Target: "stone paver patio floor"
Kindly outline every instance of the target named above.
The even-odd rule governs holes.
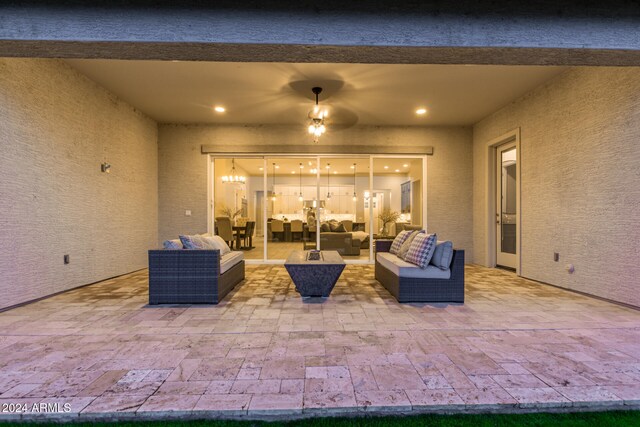
[[[219,306],[147,307],[147,271],[142,271],[63,294],[0,314],[0,404],[26,404],[30,411],[34,403],[71,404],[64,417],[190,416],[194,417],[298,415],[337,412],[370,411],[510,411],[546,408],[636,408],[640,406],[640,312],[519,278],[508,272],[468,265],[466,272],[466,304],[458,305],[399,304],[373,279],[373,266],[348,265],[330,298],[323,302],[302,302],[283,266],[247,266],[247,278]],[[0,419],[21,416],[4,412]]]

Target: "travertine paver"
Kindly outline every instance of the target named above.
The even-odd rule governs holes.
[[[247,266],[247,278],[218,306],[147,306],[147,273],[143,271],[93,285],[0,314],[0,404],[70,404],[70,417],[124,416],[147,417],[189,414],[200,416],[254,416],[324,414],[359,411],[446,411],[505,410],[585,407],[638,407],[640,403],[640,312],[519,278],[508,272],[472,266],[466,268],[466,303],[462,305],[398,304],[374,278],[371,266],[347,266],[329,300],[308,302],[301,300],[283,266]]]

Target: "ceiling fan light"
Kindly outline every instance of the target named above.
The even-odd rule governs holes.
[[[308,130],[309,133],[312,134],[315,132],[315,126],[313,125],[309,125]]]

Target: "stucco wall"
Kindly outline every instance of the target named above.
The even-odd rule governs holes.
[[[478,123],[474,128],[474,258],[477,263],[486,263],[485,234],[487,230],[487,159],[486,142],[517,127],[521,127],[521,146],[522,276],[540,281],[639,306],[640,247],[640,159],[640,73],[637,68],[583,68],[570,70]],[[570,262],[576,267],[571,275],[564,268]],[[560,252],[560,262],[553,262],[553,252]]]
[[[294,126],[237,126],[159,125],[159,239],[175,238],[179,233],[198,233],[207,229],[207,156],[200,153],[201,144],[253,144],[270,145],[310,143],[307,136]],[[323,136],[322,144],[341,146],[340,150],[348,153],[348,145],[425,145],[434,147],[434,154],[427,159],[428,227],[444,238],[452,240],[457,247],[467,250],[467,259],[472,260],[472,133],[469,127],[378,127],[368,126],[352,128]],[[192,217],[184,216],[187,209],[192,210]]]
[[[0,59],[0,228],[0,308],[9,306],[142,268],[147,267],[147,249],[157,244],[157,124],[59,60],[17,59]],[[100,173],[100,163],[107,160],[112,166],[110,174]],[[70,254],[71,264],[63,265],[63,254]]]

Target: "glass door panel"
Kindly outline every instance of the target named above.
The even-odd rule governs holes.
[[[264,197],[263,193],[262,158],[214,158],[214,180],[213,191],[214,233],[221,236],[229,244],[233,251],[243,251],[245,259],[252,259],[259,260],[263,259],[262,229]]]
[[[516,148],[514,144],[499,147],[497,151],[497,186],[496,190],[497,198],[496,209],[497,222],[497,256],[496,261],[498,265],[515,269],[517,262],[516,256],[517,252],[517,157]]]
[[[369,250],[370,244],[365,217],[364,199],[365,193],[369,188],[369,158],[321,157],[320,162],[320,219],[321,225],[319,245],[321,250],[337,250],[345,260],[369,260]]]
[[[423,228],[424,185],[423,180],[423,157],[413,157],[397,158],[373,158],[373,186],[370,198],[372,206],[371,219],[376,238],[390,239],[403,229],[418,228]]]
[[[316,247],[310,243],[316,238],[314,217],[314,203],[317,203],[317,181],[316,177],[317,161],[315,157],[275,157],[266,159],[267,175],[266,229],[267,243],[267,260],[285,260],[293,250]]]

